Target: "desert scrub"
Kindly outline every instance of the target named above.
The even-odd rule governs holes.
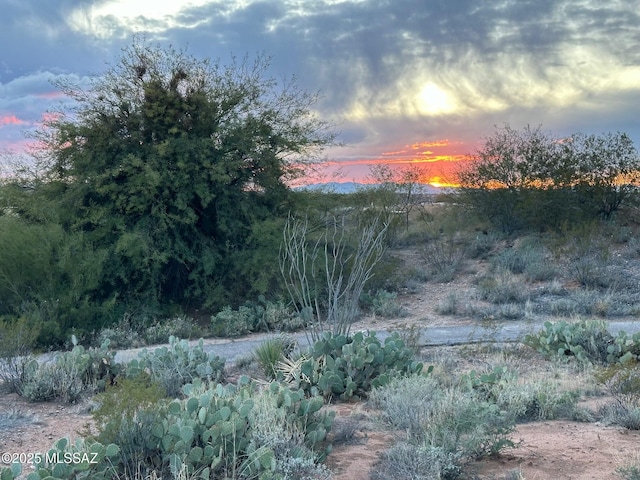
[[[432,478],[455,478],[465,463],[483,456],[497,454],[502,450],[513,445],[508,436],[515,428],[514,417],[501,411],[496,405],[469,394],[470,390],[463,386],[443,386],[433,379],[422,375],[414,375],[404,378],[391,380],[388,384],[373,390],[370,395],[371,404],[383,411],[383,418],[395,428],[406,430],[410,446],[425,455],[434,455],[433,463],[441,465],[440,470]],[[420,456],[410,450],[403,456],[408,460],[412,458],[413,465],[405,463],[402,468],[418,471],[420,467],[416,465]],[[395,462],[390,471],[399,471],[401,462]],[[393,460],[393,450],[386,460]]]
[[[104,390],[105,386],[110,383],[120,370],[120,366],[114,363],[115,353],[108,350],[109,342],[105,341],[100,348],[85,348],[78,344],[74,336],[72,340],[74,346],[71,351],[57,354],[52,363],[39,363],[35,359],[30,361],[25,367],[25,379],[23,383],[21,395],[32,401],[45,401],[58,399],[66,403],[75,403],[83,396]]]
[[[615,363],[599,370],[595,376],[597,381],[604,387],[606,392],[613,398],[613,402],[601,407],[601,413],[606,421],[631,430],[640,430],[640,366],[634,358],[622,363]]]
[[[203,334],[202,330],[196,322],[189,316],[179,315],[172,318],[160,321],[156,321],[146,328],[142,333],[146,344],[150,345],[168,343],[171,336],[184,339],[198,338]]]
[[[361,306],[371,311],[373,314],[381,316],[385,318],[394,318],[404,316],[405,312],[402,306],[397,301],[397,293],[388,291],[383,289],[379,289],[374,292],[370,291],[361,295],[360,302]]]
[[[289,332],[298,330],[304,327],[307,323],[304,317],[292,311],[281,301],[271,302],[260,296],[257,302],[248,302],[235,310],[228,306],[211,318],[211,330],[213,335],[225,337],[238,337],[252,332],[279,331]]]
[[[220,312],[211,318],[211,330],[214,336],[229,337],[238,337],[254,331],[257,321],[255,311],[251,308],[247,306],[240,306],[236,311],[227,306]]]
[[[531,380],[520,381],[518,373],[514,370],[503,366],[498,366],[489,371],[481,372],[472,371],[462,376],[461,380],[469,386],[481,401],[487,401],[498,406],[501,411],[507,412],[514,417],[516,421],[527,421],[548,420],[560,418],[572,418],[578,399],[578,392],[569,392],[562,389],[559,384],[549,379]]]
[[[370,477],[373,480],[394,480],[401,479],[424,480],[438,480],[455,479],[462,473],[461,458],[457,452],[448,452],[441,448],[432,446],[426,443],[416,444],[402,441],[393,445],[390,449],[383,453],[382,459],[374,467]]]
[[[443,315],[457,315],[459,308],[459,303],[458,296],[456,292],[450,292],[447,296],[436,305],[435,310],[438,314]]]
[[[433,279],[438,282],[447,283],[453,280],[461,267],[466,255],[466,247],[455,239],[455,235],[443,235],[432,240],[423,248],[422,255],[423,259],[427,266]]]
[[[9,391],[9,393],[15,392],[21,394],[23,385],[25,381],[27,372],[26,367],[33,358],[31,353],[36,339],[38,335],[38,331],[23,317],[16,319],[4,318],[0,317],[0,373],[1,387]]]
[[[190,346],[188,340],[181,340],[175,337],[170,337],[168,347],[164,346],[151,351],[145,349],[139,353],[138,358],[130,361],[126,367],[126,376],[135,377],[144,372],[148,372],[154,382],[162,386],[170,397],[174,397],[180,394],[182,386],[198,378],[217,382],[224,378],[224,360],[213,354],[204,351],[202,338],[195,346]]]
[[[494,304],[507,304],[505,303],[519,304],[523,303],[530,297],[523,287],[523,283],[516,278],[513,274],[507,271],[502,271],[497,273],[480,278],[477,285],[478,294],[481,299]]]
[[[168,402],[165,390],[159,385],[152,382],[148,374],[142,372],[139,376],[131,378],[119,377],[115,385],[108,387],[105,391],[93,398],[99,407],[92,413],[99,432],[94,438],[99,442],[105,444],[113,443],[119,446],[120,451],[119,464],[124,474],[132,478],[136,472],[144,473],[148,470],[147,459],[153,456],[156,447],[148,443],[152,436],[154,425],[166,418],[166,406]],[[90,432],[86,432],[88,438],[92,438]]]

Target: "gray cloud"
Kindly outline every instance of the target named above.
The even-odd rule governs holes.
[[[93,14],[107,2],[29,0],[9,3],[0,22],[0,41],[7,45],[0,66],[0,112],[13,111],[23,96],[10,90],[49,73],[85,75],[101,70],[105,61],[113,58],[134,32],[146,31],[148,40],[188,47],[193,55],[228,59],[231,52],[241,56],[263,51],[273,56],[271,73],[277,77],[296,74],[304,88],[321,91],[320,113],[339,122],[344,140],[355,145],[346,155],[374,155],[386,145],[410,143],[425,138],[456,137],[471,143],[490,132],[493,125],[509,122],[514,126],[543,123],[546,128],[592,131],[627,130],[640,141],[640,129],[633,106],[638,104],[640,85],[640,9],[637,1],[600,2],[596,0],[383,0],[333,2],[289,0],[257,0],[242,5],[232,1],[214,1],[178,11],[168,18],[149,15],[125,18],[112,13],[98,18]]]

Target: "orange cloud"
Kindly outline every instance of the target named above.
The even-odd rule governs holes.
[[[413,149],[425,148],[442,147],[446,147],[451,145],[450,141],[447,139],[436,140],[438,141],[428,142],[420,142],[412,144],[411,147]]]
[[[27,123],[27,122],[20,119],[14,115],[6,115],[1,117],[0,118],[0,126],[11,125],[22,125]]]

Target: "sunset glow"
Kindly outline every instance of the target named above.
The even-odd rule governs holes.
[[[0,126],[11,125],[23,125],[28,123],[18,118],[14,115],[7,115],[5,116],[0,116]]]

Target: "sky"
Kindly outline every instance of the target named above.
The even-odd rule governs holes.
[[[3,0],[0,27],[0,150],[17,155],[26,150],[29,140],[24,133],[37,128],[46,113],[63,107],[67,101],[50,82],[67,79],[85,85],[90,77],[104,72],[136,34],[144,34],[149,43],[186,48],[191,55],[228,62],[233,56],[268,54],[272,59],[270,74],[279,79],[295,75],[302,88],[322,95],[315,107],[318,117],[334,123],[344,146],[328,148],[319,178],[358,182],[368,177],[371,165],[424,166],[429,182],[449,183],[459,160],[476,151],[498,126],[540,126],[552,134],[626,132],[640,149],[640,0],[163,0]]]

